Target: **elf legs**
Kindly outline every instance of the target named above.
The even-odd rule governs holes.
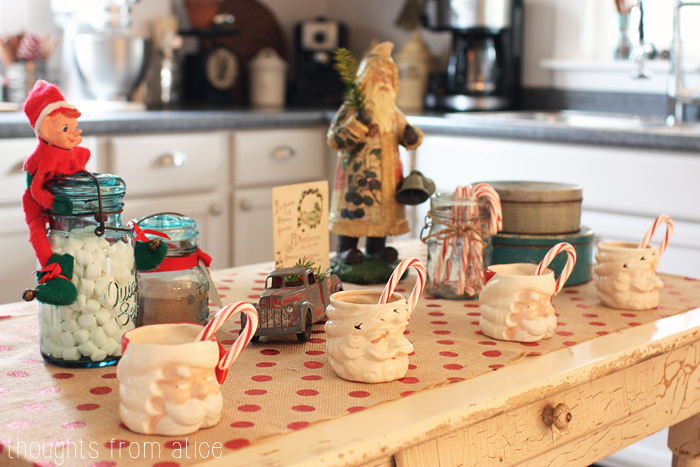
[[[25,219],[30,231],[29,240],[42,267],[37,273],[38,286],[34,291],[25,291],[25,300],[31,300],[34,296],[41,302],[54,305],[69,305],[74,302],[77,297],[77,289],[71,281],[73,270],[73,258],[70,254],[58,255],[52,253],[46,233],[47,216],[43,208],[33,198],[28,188],[23,195],[23,207],[25,214]]]

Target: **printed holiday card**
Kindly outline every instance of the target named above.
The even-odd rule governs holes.
[[[330,265],[329,252],[328,207],[328,194],[329,190],[327,181],[314,182],[282,186],[273,188],[273,216],[275,267],[278,268],[294,266],[298,260],[304,258],[308,261],[313,261],[315,268],[320,267],[320,271],[325,271]]]

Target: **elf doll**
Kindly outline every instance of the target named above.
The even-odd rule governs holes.
[[[46,182],[55,177],[70,175],[83,171],[90,157],[90,150],[78,146],[82,140],[77,118],[81,115],[74,105],[67,102],[56,86],[43,80],[38,80],[24,104],[23,109],[39,140],[37,147],[25,162],[24,169],[27,173],[27,188],[23,196],[23,206],[26,221],[30,231],[29,239],[41,267],[37,272],[37,289],[25,291],[23,298],[28,301],[36,297],[40,302],[60,306],[73,304],[77,297],[77,290],[71,279],[73,274],[74,258],[69,254],[58,255],[52,252],[46,233],[49,209],[66,217],[73,213],[73,204],[66,196],[54,196],[45,187]],[[167,252],[167,243],[149,239],[141,232],[136,232],[138,239],[134,250],[137,270],[149,270],[158,266]]]
[[[38,284],[35,291],[27,291],[24,296],[25,300],[33,298],[32,292],[40,302],[55,305],[70,305],[77,297],[76,287],[71,281],[73,270],[74,258],[68,254],[60,255],[52,253],[46,233],[46,226],[48,219],[46,211],[51,210],[67,216],[72,214],[73,206],[68,197],[52,195],[45,187],[45,183],[56,176],[74,174],[84,170],[90,156],[90,150],[78,146],[82,140],[76,119],[81,115],[75,106],[67,102],[56,86],[43,80],[38,80],[24,103],[23,109],[39,140],[37,147],[25,162],[24,169],[27,173],[27,186],[22,199],[25,218],[30,231],[29,239],[41,267],[37,272]]]

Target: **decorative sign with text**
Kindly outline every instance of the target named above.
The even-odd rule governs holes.
[[[313,262],[321,271],[325,271],[330,265],[329,253],[328,206],[328,194],[329,190],[327,181],[314,182],[274,187],[272,192],[273,198],[273,219],[275,264],[276,268],[290,267],[295,265],[299,259],[304,258]]]

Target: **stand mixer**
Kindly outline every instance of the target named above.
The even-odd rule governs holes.
[[[143,77],[150,53],[150,41],[142,37],[135,36],[130,32],[131,18],[131,6],[139,0],[51,0],[51,6],[57,21],[63,28],[61,86],[68,99],[75,101],[96,99],[100,101],[100,109],[108,101],[110,108],[146,108],[140,103],[127,103],[131,94]]]

